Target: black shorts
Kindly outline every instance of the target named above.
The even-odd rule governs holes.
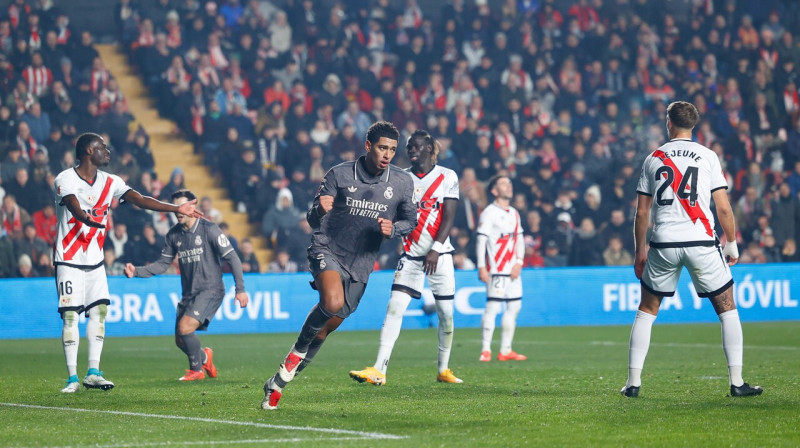
[[[344,295],[344,303],[341,310],[335,314],[338,317],[345,319],[355,312],[365,291],[366,283],[359,282],[352,279],[348,271],[344,269],[333,254],[322,248],[317,247],[309,250],[308,256],[310,271],[315,279],[321,273],[325,271],[332,270],[338,272],[342,280],[342,284]],[[315,281],[311,281],[311,287],[317,291]]]
[[[199,330],[206,330],[221,304],[225,294],[224,290],[210,291],[203,291],[191,297],[184,297],[177,305],[176,325],[185,314],[200,322]]]

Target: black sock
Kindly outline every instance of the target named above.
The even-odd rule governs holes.
[[[304,323],[294,347],[295,350],[300,353],[306,353],[309,349],[309,347],[319,332],[327,322],[327,321],[334,316],[326,310],[321,305],[317,304],[312,309],[308,315]]]
[[[201,371],[202,369],[203,352],[199,338],[195,332],[183,335],[179,335],[183,343],[181,347],[182,351],[186,354],[189,360],[190,369],[196,371]]]
[[[315,338],[310,344],[307,352],[305,358],[301,362],[298,367],[296,373],[299,374],[313,359],[320,349],[322,345],[326,340],[324,339]]]

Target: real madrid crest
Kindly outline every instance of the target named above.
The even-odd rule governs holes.
[[[200,235],[197,235],[194,242],[196,246],[198,246],[202,244],[202,239]]]
[[[391,199],[393,196],[393,189],[390,185],[389,187],[387,187],[384,193],[384,197],[387,199]]]

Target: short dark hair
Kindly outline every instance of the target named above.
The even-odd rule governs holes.
[[[86,156],[88,148],[95,142],[102,141],[102,137],[95,133],[84,133],[78,137],[75,148],[76,152],[76,159],[79,160]]]
[[[497,174],[493,176],[487,181],[487,183],[486,190],[489,195],[493,197],[495,196],[492,192],[492,191],[497,183],[501,178],[508,178],[510,179],[508,175],[504,174]]]
[[[187,199],[187,201],[192,201],[197,199],[196,195],[194,193],[187,189],[180,189],[172,193],[170,197],[172,201],[173,201],[178,198],[182,197]]]
[[[382,136],[392,140],[399,140],[399,132],[395,126],[391,123],[386,121],[379,121],[372,124],[369,128],[366,135],[366,140],[374,145],[379,141]]]
[[[675,127],[683,129],[693,129],[699,120],[699,113],[695,106],[691,103],[683,101],[677,101],[670,104],[667,108],[667,115],[670,121]]]

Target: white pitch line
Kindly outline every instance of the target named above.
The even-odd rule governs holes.
[[[659,343],[651,343],[650,346],[658,346],[672,348],[719,348],[721,344],[688,343]],[[786,346],[771,346],[749,345],[745,345],[744,348],[750,350],[756,349],[773,350],[796,351],[800,350],[800,347]],[[606,341],[592,341],[590,345],[617,346],[628,346],[630,342]],[[524,344],[524,340],[519,342]],[[518,344],[516,340],[514,344]]]
[[[234,425],[273,429],[305,431],[356,436],[360,438],[373,439],[404,439],[408,437],[374,432],[366,432],[351,430],[327,428],[322,428],[282,425],[277,425],[244,421],[222,420],[198,417],[143,413],[75,408],[42,406],[16,403],[0,403],[0,406],[16,407],[23,408],[64,411],[93,413],[166,419],[182,420]]]
[[[271,443],[307,442],[312,439],[294,438],[285,438],[281,439],[255,439],[233,440],[201,441],[176,441],[154,442],[120,444],[102,445],[92,444],[91,448],[131,448],[142,447],[165,446],[194,445],[226,445],[235,444],[258,443],[258,444]],[[327,438],[317,438],[313,439],[314,442],[321,441],[337,441],[360,440],[366,440],[362,437],[329,437]],[[70,445],[59,447],[49,447],[52,448],[74,448]]]

